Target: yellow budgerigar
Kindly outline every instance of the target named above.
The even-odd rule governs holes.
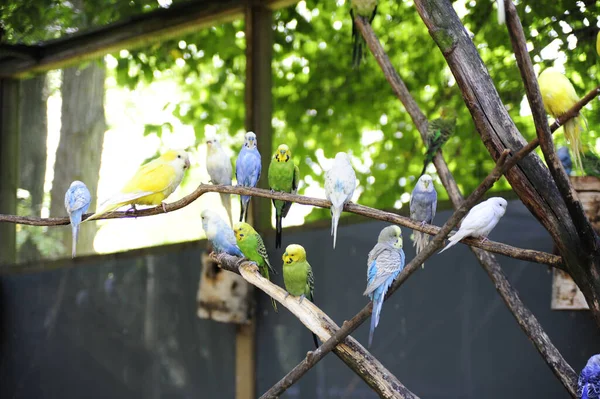
[[[568,78],[563,74],[553,68],[547,68],[538,76],[538,82],[546,111],[554,118],[558,118],[564,114],[578,102],[579,98],[573,86]],[[569,143],[572,152],[574,157],[576,167],[582,170],[581,155],[583,149],[581,141],[581,134],[583,130],[582,121],[583,116],[579,115],[564,123],[564,129],[565,137]]]
[[[85,221],[92,220],[123,206],[130,204],[135,211],[135,205],[158,205],[162,203],[164,210],[166,205],[162,202],[178,187],[182,180],[185,172],[190,166],[189,156],[187,152],[182,150],[169,150],[158,158],[141,166],[135,174],[122,189],[103,202],[94,214]]]

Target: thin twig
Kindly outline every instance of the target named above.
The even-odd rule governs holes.
[[[494,284],[496,289],[524,332],[534,345],[553,372],[571,393],[576,380],[576,376],[573,370],[553,344],[535,317],[521,301],[516,291],[511,286],[494,256],[480,249],[470,247]],[[427,128],[426,120],[408,90],[402,91],[406,87],[395,70],[370,26],[364,19],[355,18],[358,27],[385,74],[388,81],[403,104],[410,104],[412,107],[405,107],[418,128],[424,143],[426,142]],[[455,208],[459,207],[464,199],[443,157],[442,152],[438,151],[434,160],[434,164]],[[538,145],[526,145],[532,147],[528,150],[522,148],[515,156],[523,157]],[[506,164],[507,170],[514,165],[510,159]],[[451,4],[446,9],[452,10]],[[398,81],[402,85],[397,85]],[[453,17],[458,18],[455,14]],[[592,97],[587,101],[591,101]]]
[[[263,189],[232,186],[201,184],[195,191],[175,202],[166,204],[167,213],[183,208],[204,194],[212,192],[253,196],[272,199],[277,199],[294,202],[301,204],[330,209],[331,204],[328,200],[286,193],[274,192]],[[521,260],[543,264],[563,270],[563,264],[560,256],[534,250],[517,248],[509,245],[489,240],[483,243],[477,238],[466,238],[461,241],[462,243]],[[427,224],[423,225],[419,222],[403,216],[369,207],[352,203],[348,203],[344,208],[344,211],[368,217],[368,218],[390,222],[432,235],[437,234],[440,228],[436,226]],[[41,226],[69,225],[69,217],[53,218],[44,218],[4,215],[0,215],[0,222],[5,222]],[[129,212],[115,212],[104,215],[99,219],[129,218],[142,217],[165,213],[161,205],[153,208],[138,210],[133,214]],[[93,214],[84,214],[84,219]]]
[[[502,175],[504,165],[510,151],[506,150],[499,158],[495,167],[479,186],[475,190],[451,216],[444,225],[433,238],[430,243],[409,262],[390,288],[385,299],[386,301],[427,259],[443,246],[445,239],[450,232],[468,212],[494,184]],[[306,358],[263,395],[260,399],[276,398],[297,381],[311,368],[365,321],[372,312],[372,303],[367,305],[350,320],[343,323],[342,327],[314,352],[308,354]]]
[[[216,263],[221,265],[223,269],[240,274],[245,280],[263,291],[289,310],[303,324],[311,331],[320,337],[323,341],[327,341],[340,329],[331,318],[309,300],[305,299],[300,303],[297,298],[292,296],[286,297],[286,291],[261,276],[255,264],[227,254],[216,255],[212,252],[211,257]],[[349,336],[342,345],[338,345],[335,349],[335,353],[343,361],[373,389],[383,398],[398,398],[417,399],[416,395],[409,390],[369,352],[357,341]]]
[[[511,0],[505,0],[508,31],[521,75],[532,114],[541,148],[548,167],[561,194],[578,233],[588,252],[593,253],[598,253],[600,242],[585,212],[576,192],[571,183],[556,153],[546,115],[540,90],[528,51],[523,28],[514,5]],[[564,118],[563,124],[568,119]]]

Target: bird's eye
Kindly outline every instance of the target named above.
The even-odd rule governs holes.
[[[239,236],[241,237],[245,237],[243,236],[245,235],[240,233]]]
[[[181,158],[181,155],[176,156],[179,158]]]

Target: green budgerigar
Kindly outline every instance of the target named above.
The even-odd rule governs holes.
[[[268,180],[271,191],[285,192],[295,194],[297,191],[299,180],[299,171],[298,166],[293,163],[291,151],[287,145],[281,144],[277,149],[270,164],[268,172]],[[282,219],[286,217],[292,204],[291,202],[276,200],[272,200],[273,204],[276,210],[276,248],[281,248],[282,228]]]
[[[306,298],[314,303],[314,278],[311,266],[306,259],[306,252],[304,248],[297,244],[290,244],[286,249],[282,257],[283,261],[283,275],[285,287],[288,293],[285,298],[291,294],[296,297],[300,297],[300,304]],[[316,347],[318,348],[319,344],[316,336],[313,332],[313,339]]]
[[[270,280],[270,272],[276,274],[269,261],[267,250],[261,237],[252,226],[244,222],[239,222],[234,225],[234,232],[238,246],[246,258],[256,263],[258,266],[260,274],[266,279]],[[271,298],[273,307],[277,312],[277,306],[275,300]]]
[[[364,39],[358,30],[354,20],[355,15],[367,18],[369,19],[369,23],[371,24],[376,14],[378,0],[351,0],[351,8],[350,13],[352,20],[352,33],[353,45],[352,62],[353,68],[358,68],[364,56],[364,49],[366,44]]]
[[[432,162],[434,157],[454,132],[456,127],[456,113],[453,109],[444,107],[441,111],[441,117],[433,120],[429,122],[426,142],[427,148],[425,155],[423,167],[421,175],[425,174],[426,169],[430,162]]]

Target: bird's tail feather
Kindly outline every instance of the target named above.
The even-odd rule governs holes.
[[[228,215],[230,226],[233,227],[233,223],[231,205],[231,201],[230,194],[228,194],[220,193],[221,202],[225,209]]]
[[[76,255],[76,250],[78,237],[79,229],[79,224],[77,223],[72,223],[72,257],[73,259]]]
[[[581,399],[588,399],[588,384],[586,383],[583,388],[582,391]]]
[[[315,348],[319,349],[319,344],[318,339],[316,335],[317,334],[312,333],[313,341],[315,345]],[[313,304],[315,304],[314,295],[314,293],[313,292],[310,296],[310,299]]]
[[[240,196],[240,205],[241,209],[240,218],[240,222],[248,220],[247,219],[247,214],[250,197],[248,196]]]
[[[459,230],[458,232],[448,239],[450,241],[448,245],[442,249],[439,253],[441,253],[453,246],[465,237],[469,233],[463,232]]]
[[[417,231],[414,231],[414,239],[413,244],[416,248],[416,254],[418,254],[426,247],[429,242],[429,238],[430,238],[428,234]],[[423,262],[422,267],[424,267],[424,263]]]
[[[373,306],[371,318],[370,329],[369,335],[368,348],[370,348],[373,340],[374,331],[378,324],[385,294],[378,292],[381,287],[375,291],[373,296],[374,300],[373,301]]]
[[[333,237],[333,248],[335,249],[336,244],[337,232],[338,225],[340,216],[342,209],[333,205],[332,204],[331,209],[332,224],[331,227],[331,234]]]
[[[282,234],[282,218],[281,214],[277,211],[276,218],[276,248],[281,248]]]
[[[573,152],[574,161],[576,167],[583,171],[582,161],[581,159],[583,148],[581,140],[581,134],[584,129],[582,122],[582,115],[569,120],[565,123],[564,128],[565,136],[569,143],[572,154]]]

